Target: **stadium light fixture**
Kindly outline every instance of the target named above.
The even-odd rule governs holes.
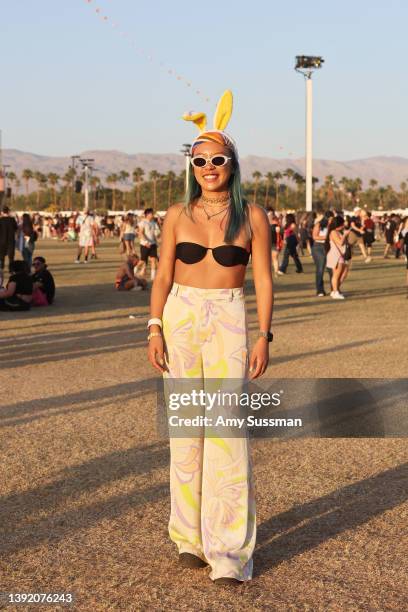
[[[81,162],[84,169],[85,181],[85,186],[84,209],[85,211],[89,209],[89,170],[92,170],[92,164],[95,160],[91,158],[80,158],[79,162]]]

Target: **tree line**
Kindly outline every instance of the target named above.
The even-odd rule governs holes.
[[[128,210],[139,208],[152,207],[156,210],[164,210],[173,203],[183,199],[185,187],[185,170],[178,174],[172,171],[162,174],[153,169],[148,173],[138,166],[132,173],[124,170],[107,175],[104,180],[94,174],[89,176],[90,198],[90,207],[100,210]],[[6,173],[7,185],[11,190],[10,199],[13,206],[18,209],[45,210],[55,211],[82,208],[84,204],[84,173],[78,174],[74,168],[70,168],[62,177],[53,171],[47,174],[25,168],[19,177],[13,172]],[[318,178],[313,177],[313,200],[315,205],[323,207],[335,207],[343,209],[358,205],[373,209],[383,209],[404,208],[408,206],[408,180],[400,183],[399,190],[395,190],[391,185],[381,186],[376,179],[371,179],[367,188],[363,189],[362,179],[343,177],[337,181],[333,175],[327,175],[321,183]],[[253,172],[252,179],[243,182],[244,193],[248,201],[277,209],[303,209],[305,200],[305,178],[299,173],[290,168],[282,172],[268,172],[264,174],[258,171]],[[82,183],[82,189],[79,193],[78,180]]]

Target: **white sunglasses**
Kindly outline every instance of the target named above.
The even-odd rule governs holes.
[[[232,159],[232,158],[222,154],[218,154],[209,158],[199,155],[195,156],[191,158],[191,163],[194,167],[201,168],[205,167],[209,162],[216,167],[220,167],[226,165],[228,161]]]

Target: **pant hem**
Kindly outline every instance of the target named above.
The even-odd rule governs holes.
[[[187,543],[182,543],[177,545],[179,554],[184,553],[189,553],[194,555],[198,557],[204,561],[204,562],[208,563],[208,562],[205,556],[201,551],[197,550],[194,546]]]
[[[220,563],[212,567],[211,574],[210,572],[209,576],[213,581],[219,578],[228,577],[233,578],[242,582],[248,581],[252,579],[253,565],[252,559],[250,559],[246,565],[239,567],[235,564],[227,563]]]

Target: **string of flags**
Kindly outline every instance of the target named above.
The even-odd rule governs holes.
[[[95,4],[94,0],[85,0],[85,3],[94,9],[95,15],[104,23],[111,26],[121,38],[125,39],[135,51],[149,61],[157,63],[160,68],[170,76],[183,83],[194,91],[197,96],[198,96],[206,102],[210,102],[210,98],[206,97],[202,90],[194,88],[193,82],[179,74],[176,69],[168,65],[163,61],[154,57],[152,53],[140,47],[136,39],[130,34],[122,29],[118,23],[110,18],[103,10],[103,9]]]

